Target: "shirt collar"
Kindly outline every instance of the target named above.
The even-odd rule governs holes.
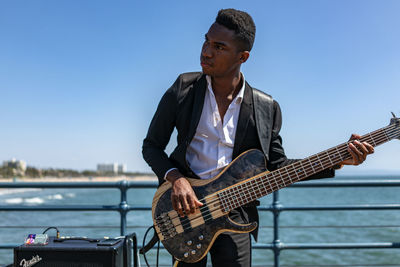
[[[235,98],[232,102],[234,102],[240,105],[243,100],[244,93],[245,87],[245,78],[242,72],[241,74],[243,81],[242,86]],[[207,85],[208,85],[207,87],[210,93],[214,96],[213,89],[212,91],[212,86],[211,77],[208,75],[206,75]]]

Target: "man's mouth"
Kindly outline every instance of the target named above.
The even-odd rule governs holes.
[[[205,61],[201,61],[201,66],[204,67],[210,67],[211,65],[211,64]]]

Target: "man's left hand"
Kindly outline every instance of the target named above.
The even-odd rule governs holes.
[[[358,165],[362,163],[366,160],[367,155],[370,154],[374,153],[374,147],[368,143],[366,142],[361,142],[358,140],[362,137],[361,136],[357,134],[352,134],[352,135],[349,140],[348,147],[348,152],[351,154],[352,158],[350,159],[345,160],[338,164],[341,166],[344,165]]]

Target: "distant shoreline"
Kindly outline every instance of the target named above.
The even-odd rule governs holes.
[[[22,182],[113,182],[125,180],[130,181],[157,181],[157,177],[153,175],[140,175],[136,176],[114,176],[110,177],[110,176],[87,177],[47,177],[33,178],[29,177],[17,178],[0,178],[0,182],[15,182],[13,181]]]

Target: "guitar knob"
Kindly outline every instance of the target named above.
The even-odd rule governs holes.
[[[186,259],[189,255],[189,253],[187,251],[185,254],[184,252],[184,256]]]
[[[204,238],[203,234],[202,236],[201,234],[198,238],[199,240],[203,240]]]
[[[199,250],[201,248],[201,244],[197,244],[196,246]]]
[[[187,240],[187,245],[190,245],[188,246],[192,245],[192,241],[190,239],[188,242]]]
[[[196,252],[197,251],[193,250],[192,249],[191,254],[195,255],[193,254],[196,254]]]

